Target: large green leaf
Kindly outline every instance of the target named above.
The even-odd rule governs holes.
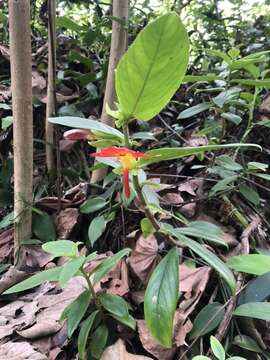
[[[240,316],[259,319],[263,320],[270,321],[270,303],[262,302],[256,302],[252,303],[249,303],[241,305],[237,307],[233,314],[239,316]]]
[[[49,122],[56,124],[65,126],[73,128],[87,129],[96,132],[104,133],[109,135],[112,136],[112,135],[121,139],[124,137],[122,133],[118,130],[110,126],[95,120],[80,118],[81,117],[64,116],[60,117],[49,118]]]
[[[75,258],[65,264],[62,268],[62,270],[59,277],[59,282],[62,287],[74,276],[83,264],[85,261],[85,256],[82,256]]]
[[[225,351],[222,345],[219,341],[218,339],[213,336],[211,336],[210,339],[211,348],[213,352],[214,355],[220,360],[225,360]]]
[[[248,255],[243,255],[231,257],[227,262],[227,265],[231,268],[237,271],[251,274],[256,275],[261,275],[265,273],[270,271],[270,256],[261,254],[252,254]]]
[[[3,294],[9,294],[23,291],[37,286],[47,281],[58,281],[60,273],[62,269],[62,267],[57,267],[50,269],[46,270],[34,275],[31,277],[13,286],[4,292]]]
[[[47,252],[50,253],[56,257],[64,256],[67,257],[73,257],[78,255],[78,245],[80,244],[69,240],[59,240],[57,241],[51,241],[46,243],[42,245],[42,249]]]
[[[121,110],[127,118],[132,117],[143,120],[149,120],[159,113],[169,101],[179,87],[187,69],[189,48],[189,42],[187,32],[180,19],[176,13],[169,13],[160,17],[148,25],[139,35],[119,62],[116,73],[116,90]]]
[[[166,148],[154,149],[146,152],[147,155],[154,155],[157,157],[149,158],[142,158],[138,160],[138,166],[142,167],[150,164],[159,162],[164,161],[172,160],[192,155],[197,155],[216,150],[220,150],[232,148],[249,147],[261,150],[260,146],[256,144],[246,144],[234,143],[236,144],[214,145],[202,146],[196,147]]]
[[[213,253],[199,243],[183,235],[177,228],[173,229],[169,229],[166,227],[165,231],[167,231],[180,240],[187,246],[195,253],[200,256],[200,257],[217,271],[221,278],[223,278],[229,287],[233,295],[234,294],[236,285],[235,279],[230,269]]]
[[[163,258],[152,274],[145,293],[144,306],[145,319],[148,327],[152,335],[159,343],[165,347],[170,348],[172,344],[173,321],[174,315],[178,300],[179,294],[179,260],[176,248],[174,248]]]
[[[265,301],[270,295],[270,289],[269,285],[270,281],[270,272],[268,272],[264,274],[249,282],[246,287],[242,290],[239,296],[237,303],[239,305],[241,305],[245,303],[256,302]]]

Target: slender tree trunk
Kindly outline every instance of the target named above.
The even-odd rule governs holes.
[[[52,169],[55,167],[54,162],[54,129],[53,124],[48,122],[48,118],[55,115],[56,104],[55,91],[55,81],[56,73],[55,75],[56,65],[56,29],[55,25],[56,13],[56,0],[48,0],[48,75],[47,96],[46,119],[46,161],[48,173],[51,173]]]
[[[109,62],[106,85],[101,118],[101,122],[105,123],[113,127],[114,123],[113,118],[106,114],[106,104],[108,104],[111,109],[115,109],[116,94],[115,89],[115,70],[120,59],[126,50],[127,46],[127,27],[124,27],[120,22],[113,20],[112,25],[112,32]],[[127,26],[128,22],[129,0],[112,0],[113,12],[113,17],[115,17],[123,20]],[[99,169],[92,172],[91,183],[95,183],[99,181],[103,177],[105,173],[104,169]]]
[[[14,147],[14,202],[15,224],[15,256],[17,253],[22,241],[31,238],[32,206],[32,184],[33,162],[33,126],[32,103],[32,69],[31,46],[30,11],[30,0],[9,0],[9,15],[10,37],[11,65],[11,78],[12,94]]]

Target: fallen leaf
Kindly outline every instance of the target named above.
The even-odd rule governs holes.
[[[137,323],[140,340],[144,348],[150,353],[160,360],[171,360],[174,356],[177,350],[177,346],[174,346],[170,349],[165,348],[154,340],[149,331],[144,320],[138,320]]]
[[[183,203],[185,201],[179,193],[171,192],[166,194],[161,197],[161,202],[166,205],[178,205]]]
[[[3,262],[3,260],[7,260],[10,256],[12,256],[14,248],[13,246],[14,240],[14,231],[13,229],[9,229],[4,231],[0,234],[0,262]]]
[[[139,355],[135,355],[127,352],[125,348],[125,346],[123,340],[119,339],[116,343],[108,347],[103,353],[100,360],[151,360],[151,358],[145,356]]]
[[[144,283],[148,280],[153,270],[157,264],[159,260],[158,249],[158,244],[156,239],[154,235],[151,235],[145,238],[141,235],[137,241],[134,249],[131,253],[130,257],[128,259],[128,264],[133,273]]]
[[[128,294],[129,292],[129,285],[128,268],[125,260],[122,259],[117,265],[108,275],[109,279],[106,292],[112,294],[117,295],[122,297]],[[102,279],[101,284],[105,283]]]
[[[187,320],[186,314],[181,311],[182,310],[177,309],[175,313],[174,320],[174,342],[178,347],[183,345],[186,344],[185,341],[186,335],[191,331],[193,326],[192,322],[188,319]]]
[[[0,294],[2,294],[5,290],[19,282],[23,280],[27,277],[29,277],[29,273],[22,271],[18,270],[13,266],[8,269],[8,271],[1,277],[0,282]]]
[[[78,222],[79,214],[80,216],[78,209],[74,208],[67,208],[63,210],[56,216],[56,227],[59,240],[60,239],[69,239],[72,232],[74,228]]]
[[[0,345],[0,359],[3,360],[48,360],[48,357],[35,350],[29,343],[25,342],[11,342],[12,341]]]
[[[20,255],[20,262],[27,266],[25,267],[33,268],[37,269],[42,268],[48,264],[53,258],[53,256],[44,251],[41,246],[37,245],[32,245],[30,246],[24,246],[21,248]]]

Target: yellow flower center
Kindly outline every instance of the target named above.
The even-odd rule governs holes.
[[[132,154],[124,154],[126,155],[121,155],[117,156],[120,161],[121,161],[123,168],[130,170],[134,168],[136,165],[136,160]]]

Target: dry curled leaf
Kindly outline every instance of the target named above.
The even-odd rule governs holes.
[[[108,347],[103,353],[100,360],[151,360],[151,358],[145,356],[139,355],[135,355],[127,352],[125,348],[125,346],[123,340],[119,339],[116,343],[111,346]]]

